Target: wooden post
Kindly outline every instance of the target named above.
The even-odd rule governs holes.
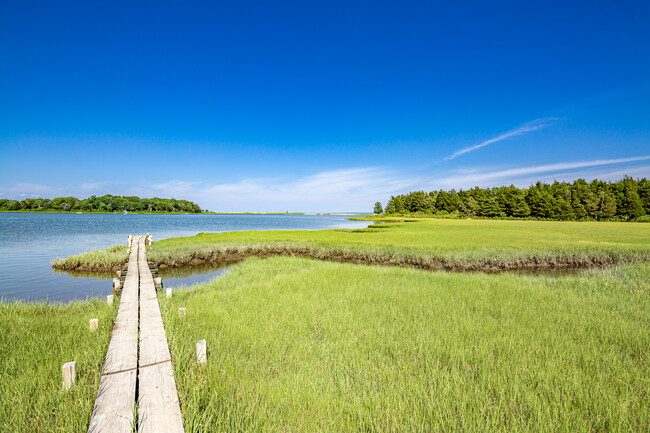
[[[114,295],[107,295],[106,300],[106,301],[108,305],[112,305],[114,300]]]
[[[203,364],[207,362],[207,355],[206,340],[204,339],[205,340],[201,340],[197,341],[196,346],[197,357],[198,363]]]
[[[155,287],[157,290],[162,289],[163,286],[162,279],[161,277],[157,277],[155,278],[154,279],[154,283]]]
[[[76,361],[75,361],[65,363],[62,367],[63,386],[65,390],[69,390],[76,381]]]
[[[167,288],[166,291],[166,296],[167,298],[171,298],[172,296],[172,290],[171,288]]]
[[[98,319],[91,319],[89,322],[89,328],[92,333],[98,329]]]
[[[186,308],[179,308],[178,311],[178,313],[180,317],[184,317],[186,314]]]

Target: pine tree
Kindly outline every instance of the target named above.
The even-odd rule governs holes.
[[[511,215],[515,217],[526,217],[530,215],[531,211],[522,194],[517,197],[515,202],[511,209]]]
[[[623,207],[618,209],[619,214],[623,215],[629,219],[633,219],[643,215],[645,213],[642,200],[637,192],[637,186],[633,179],[626,177],[622,183],[622,193],[621,206]]]
[[[638,181],[637,191],[642,202],[644,208],[645,214],[650,215],[650,180],[644,178]]]
[[[464,201],[461,209],[462,213],[468,216],[477,216],[480,206],[474,197],[469,194]]]
[[[491,196],[486,198],[480,206],[478,212],[478,216],[489,217],[493,217],[502,216],[502,212],[496,199],[494,196]]]
[[[374,213],[377,214],[382,214],[383,212],[382,204],[380,202],[376,202],[374,206]]]
[[[599,203],[597,215],[599,220],[609,219],[615,215],[617,210],[616,205],[616,201],[614,197],[611,193],[602,190],[599,194]]]

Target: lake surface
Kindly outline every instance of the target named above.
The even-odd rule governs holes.
[[[53,270],[50,263],[56,258],[69,256],[95,249],[104,248],[117,244],[126,244],[128,234],[152,234],[154,241],[171,237],[190,236],[202,232],[214,232],[256,230],[316,230],[336,228],[362,228],[368,226],[368,222],[348,221],[345,216],[327,215],[179,215],[61,214],[0,213],[0,299],[9,300],[42,301],[46,300],[63,302],[91,297],[104,296],[111,293],[111,275],[100,277],[75,276]],[[203,268],[190,275],[162,274],[165,286],[188,285],[214,278],[225,270]]]

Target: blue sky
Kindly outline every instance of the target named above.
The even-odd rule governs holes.
[[[325,211],[370,210],[376,200],[385,204],[390,195],[410,191],[513,184],[524,187],[537,180],[617,179],[625,175],[650,178],[650,1],[437,2],[433,1],[285,2],[3,2],[0,27],[0,198],[102,195],[106,193],[191,199],[214,211]]]

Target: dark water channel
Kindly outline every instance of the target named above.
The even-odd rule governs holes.
[[[110,294],[112,274],[92,274],[57,272],[52,269],[51,262],[56,258],[69,256],[95,249],[105,248],[117,244],[125,244],[128,234],[152,234],[154,241],[170,237],[189,236],[202,232],[214,232],[256,230],[316,230],[338,228],[363,228],[368,226],[368,222],[348,221],[345,216],[329,215],[142,215],[102,214],[54,214],[0,213],[0,299],[7,301],[13,300],[66,302],[71,300],[102,296]],[[160,271],[166,287],[189,285],[215,278],[224,272],[223,268],[204,266],[191,268]]]

